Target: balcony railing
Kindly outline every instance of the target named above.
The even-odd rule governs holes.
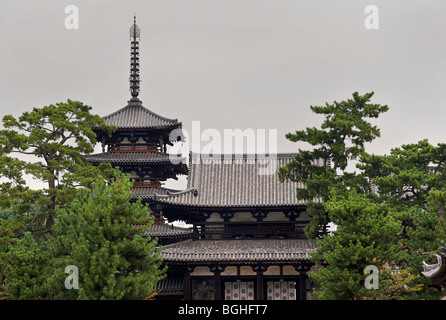
[[[133,143],[123,143],[121,144],[110,144],[109,147],[109,151],[112,152],[161,152],[161,148],[156,144],[155,143],[151,144]]]
[[[134,187],[138,188],[155,187],[159,187],[161,186],[161,182],[160,179],[156,178],[132,178],[130,179],[135,180],[133,186]]]
[[[267,222],[239,223],[220,223],[222,222],[214,223],[210,222],[197,229],[197,233],[200,238],[223,239],[240,239],[263,238],[304,238],[304,224],[297,224],[292,222],[284,223]]]

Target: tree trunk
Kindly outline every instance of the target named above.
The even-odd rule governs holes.
[[[440,203],[440,205],[438,213],[439,218],[440,218],[444,219],[445,215],[445,204],[442,200]]]
[[[55,183],[54,172],[52,171],[50,172],[53,177],[54,178],[49,179],[48,181],[50,204],[48,205],[48,209],[46,217],[46,228],[49,232],[51,228],[55,223],[54,214],[56,198],[55,189]]]

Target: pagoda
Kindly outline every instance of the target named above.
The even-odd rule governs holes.
[[[167,148],[177,142],[178,138],[170,139],[170,134],[173,130],[182,128],[182,124],[176,119],[170,119],[157,114],[143,106],[142,101],[138,98],[140,89],[140,75],[139,48],[140,30],[136,22],[136,15],[133,24],[130,29],[131,50],[130,65],[130,87],[131,97],[126,106],[104,117],[104,122],[108,125],[115,125],[117,129],[110,137],[98,128],[94,128],[98,140],[102,145],[102,152],[90,155],[87,159],[91,163],[97,165],[104,162],[110,163],[115,167],[119,167],[121,172],[129,174],[134,183],[132,189],[133,199],[141,198],[143,202],[149,203],[154,194],[166,194],[173,191],[164,187],[164,182],[168,179],[178,179],[178,175],[187,174],[187,166],[181,163],[173,164],[170,160]]]

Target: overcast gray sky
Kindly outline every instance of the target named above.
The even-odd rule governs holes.
[[[320,125],[322,118],[312,113],[309,107],[350,98],[353,92],[376,92],[372,102],[388,105],[390,109],[376,123],[381,129],[381,137],[366,149],[377,154],[388,153],[391,148],[426,138],[432,143],[445,142],[446,36],[446,0],[339,0],[335,1],[301,0],[153,0],[127,1],[105,0],[86,1],[36,0],[0,0],[0,108],[0,115],[11,114],[16,116],[32,108],[72,99],[93,106],[93,113],[104,116],[125,106],[130,97],[128,86],[130,47],[128,32],[135,12],[140,30],[141,87],[140,98],[146,107],[166,117],[179,119],[186,130],[190,130],[192,121],[201,120],[201,129],[278,129],[278,152],[295,152],[298,146],[286,140],[284,135],[297,129]],[[363,9],[372,4],[379,8],[379,30],[367,30],[363,24],[367,16]],[[65,29],[66,5],[76,5],[79,10],[79,30]]]

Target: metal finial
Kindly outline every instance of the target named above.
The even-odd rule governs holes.
[[[131,51],[130,75],[129,81],[130,83],[130,89],[132,97],[130,101],[133,102],[141,102],[138,98],[140,86],[139,69],[139,46],[140,30],[136,23],[136,13],[134,16],[134,23],[130,29]]]
[[[134,23],[130,28],[130,39],[140,38],[140,30],[137,24],[136,23],[136,15],[134,15]]]

